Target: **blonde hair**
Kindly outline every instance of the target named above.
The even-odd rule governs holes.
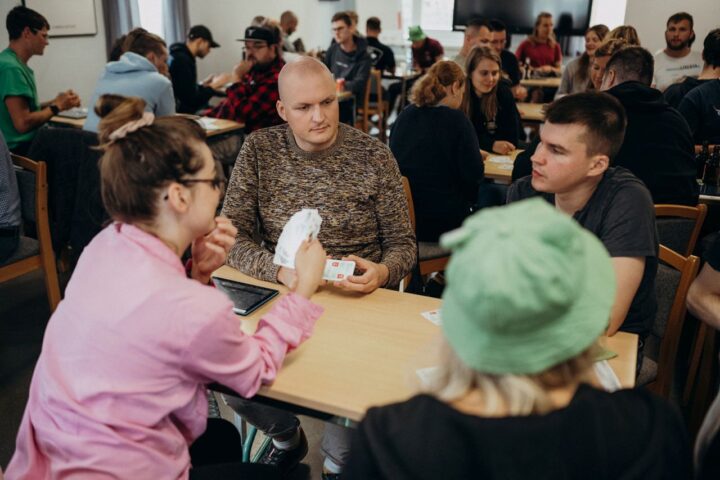
[[[465,71],[467,72],[465,90],[462,105],[462,109],[470,120],[474,121],[477,114],[472,107],[475,100],[479,101],[481,111],[487,121],[493,121],[497,115],[498,107],[497,92],[498,86],[502,80],[500,79],[492,90],[478,98],[472,84],[472,74],[477,67],[481,60],[486,59],[496,62],[499,68],[502,69],[502,64],[499,56],[495,51],[488,47],[474,47],[471,51],[466,61]]]
[[[547,12],[541,12],[537,17],[534,26],[532,34],[528,38],[532,43],[537,44],[547,43],[538,37],[538,28],[543,18],[552,18],[552,14]],[[553,30],[551,30],[548,35],[547,44],[551,47],[554,48],[557,41]]]
[[[618,51],[629,46],[626,40],[619,38],[606,38],[596,50],[593,56],[596,57],[600,57],[611,56]]]
[[[588,379],[594,356],[598,347],[594,344],[578,355],[537,374],[503,374],[499,375],[486,373],[475,370],[465,364],[455,353],[444,338],[440,345],[439,366],[431,381],[422,385],[423,392],[434,396],[445,402],[451,402],[461,398],[472,390],[477,390],[481,394],[484,412],[489,416],[501,413],[507,416],[525,416],[533,414],[544,414],[554,409],[548,390],[564,387]]]
[[[410,96],[410,101],[420,107],[431,105],[435,105],[443,99],[447,94],[445,88],[465,80],[465,75],[462,70],[462,68],[452,61],[438,61],[427,72],[413,87]]]
[[[611,30],[605,38],[605,42],[614,39],[619,39],[625,41],[628,46],[641,46],[640,40],[637,32],[635,28],[629,25],[622,25],[624,26],[619,26]]]

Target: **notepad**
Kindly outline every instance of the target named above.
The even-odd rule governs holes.
[[[489,161],[499,164],[507,164],[512,165],[513,161],[510,157],[506,156],[502,156],[498,155],[499,156],[493,156],[489,157]]]
[[[421,315],[429,321],[434,324],[439,326],[442,325],[442,320],[441,313],[439,309],[435,309],[437,310],[432,310],[424,312],[421,312]]]
[[[215,119],[206,117],[202,117],[196,120],[196,121],[200,124],[202,128],[209,131],[212,130],[218,130],[223,128],[215,124]]]

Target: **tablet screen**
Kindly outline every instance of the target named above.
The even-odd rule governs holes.
[[[233,302],[234,306],[234,311],[242,315],[247,315],[259,307],[278,294],[277,290],[270,289],[266,288],[230,280],[217,278],[213,277],[213,281],[217,288],[225,292]]]

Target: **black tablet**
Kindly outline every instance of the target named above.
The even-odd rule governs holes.
[[[251,313],[261,306],[266,303],[278,294],[278,290],[271,289],[244,283],[222,278],[213,277],[212,280],[216,287],[226,293],[230,298],[234,305],[233,311],[238,314],[245,316]]]

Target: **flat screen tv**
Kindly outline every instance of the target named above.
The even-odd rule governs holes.
[[[503,21],[507,26],[509,33],[528,33],[532,32],[537,15],[542,12],[547,12],[553,15],[555,30],[558,35],[584,35],[589,25],[592,4],[592,0],[454,0],[453,23],[453,30],[464,30],[465,26],[470,19],[478,17],[489,19],[497,18]]]

